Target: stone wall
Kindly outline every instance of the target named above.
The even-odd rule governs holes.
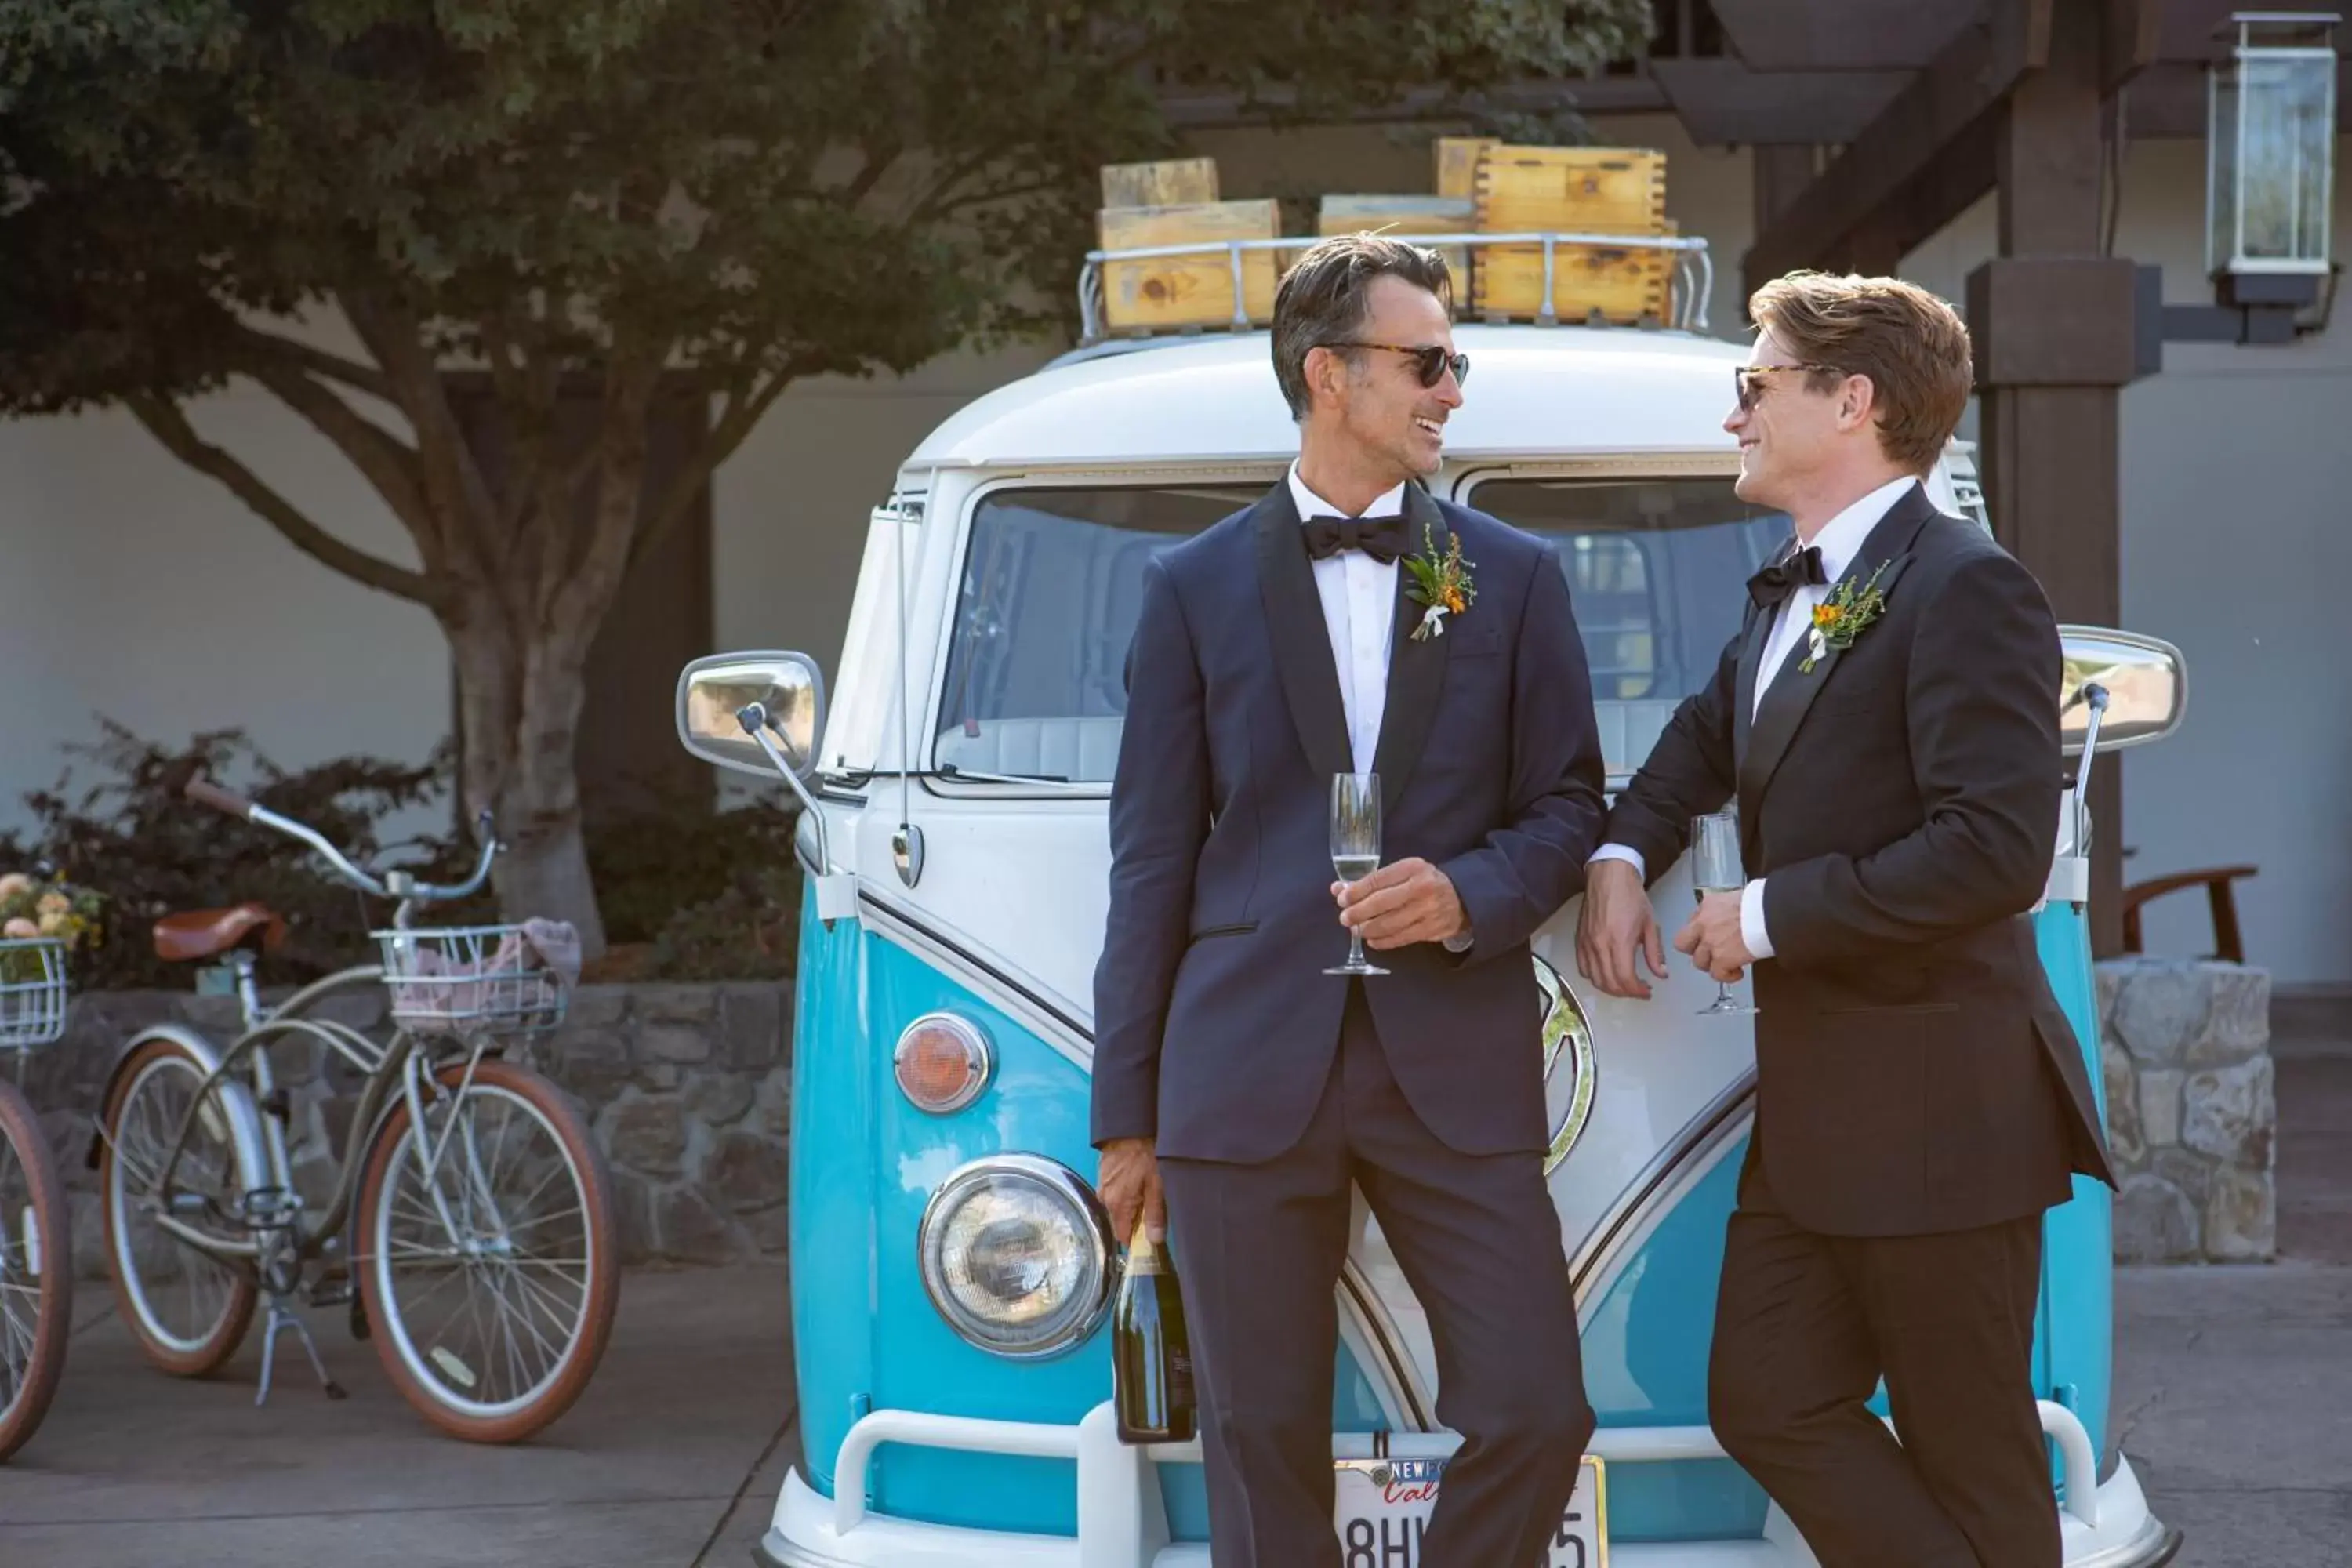
[[[510,1046],[508,1054],[544,1071],[573,1096],[609,1161],[624,1260],[710,1264],[783,1255],[786,1244],[791,995],[783,982],[700,985],[586,985],[574,992],[562,1027]],[[77,996],[64,1039],[32,1055],[23,1084],[46,1124],[72,1192],[77,1268],[87,1279],[107,1273],[95,1173],[83,1163],[105,1080],[124,1043],[136,1030],[163,1020],[187,1024],[225,1047],[239,1031],[234,998],[165,992],[127,992]],[[273,1070],[289,1091],[289,1148],[297,1187],[314,1204],[329,1196],[362,1080],[347,1062],[315,1042],[289,1040],[272,1047]],[[371,1033],[384,1023],[381,991],[355,992],[331,999],[322,1015]]]
[[[2122,1186],[2115,1206],[2115,1249],[2118,1262],[2267,1261],[2275,1255],[2273,1068],[2269,1050],[2269,978],[2266,972],[2226,963],[2126,957],[2097,964],[2097,985],[2111,1142]]]

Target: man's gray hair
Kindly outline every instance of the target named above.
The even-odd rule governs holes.
[[[1270,342],[1277,381],[1295,420],[1304,420],[1310,406],[1304,363],[1310,350],[1351,340],[1360,329],[1368,310],[1367,297],[1373,281],[1381,276],[1396,276],[1451,304],[1452,284],[1448,265],[1436,251],[1371,234],[1331,236],[1307,251],[1281,279],[1275,300]]]

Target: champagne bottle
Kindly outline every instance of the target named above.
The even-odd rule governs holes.
[[[1139,1220],[1132,1238],[1111,1323],[1118,1436],[1125,1443],[1137,1444],[1188,1442],[1195,1436],[1196,1424],[1187,1333],[1178,1276]]]

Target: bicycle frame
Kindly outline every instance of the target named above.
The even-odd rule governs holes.
[[[357,1108],[341,1152],[335,1188],[314,1225],[301,1220],[299,1204],[288,1206],[295,1255],[305,1259],[317,1257],[349,1220],[364,1158],[398,1094],[405,1099],[415,1128],[417,1158],[439,1217],[454,1235],[459,1227],[435,1177],[455,1123],[426,1149],[426,1058],[422,1040],[451,1038],[467,1049],[466,1077],[452,1098],[462,1098],[480,1060],[494,1046],[490,1037],[424,1036],[399,1027],[384,1046],[335,1021],[302,1016],[322,998],[359,985],[379,986],[385,976],[378,965],[355,966],[316,980],[267,1012],[261,1008],[253,984],[251,957],[241,952],[234,960],[246,1026],[194,1093],[168,1154],[145,1196],[158,1204],[153,1215],[158,1226],[179,1241],[219,1259],[259,1259],[261,1237],[227,1238],[188,1225],[161,1202],[205,1104],[226,1087],[251,1095],[256,1106],[271,1194],[290,1194],[294,1189],[283,1121],[265,1109],[277,1088],[266,1046],[279,1038],[312,1037],[364,1074]],[[241,1226],[261,1231],[250,1211],[230,1217]],[[468,1162],[478,1168],[478,1152],[468,1146]],[[249,1072],[241,1079],[237,1068],[249,1062]]]

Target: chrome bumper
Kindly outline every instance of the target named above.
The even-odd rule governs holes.
[[[795,1471],[789,1476],[756,1558],[769,1568],[960,1568],[982,1561],[996,1568],[1210,1568],[1205,1544],[1171,1542],[1154,1467],[1161,1462],[1199,1462],[1198,1443],[1136,1448],[1118,1441],[1111,1405],[1105,1402],[1075,1426],[994,1421],[895,1410],[874,1411],[851,1427],[836,1460],[835,1497],[823,1499]],[[1077,1472],[1077,1532],[1075,1538],[977,1531],[918,1522],[872,1513],[866,1502],[867,1466],[876,1449],[887,1443],[1075,1461]],[[2041,1421],[2058,1447],[2066,1496],[2060,1511],[2066,1568],[2158,1568],[2177,1552],[2180,1537],[2154,1520],[2127,1461],[2101,1486],[2087,1433],[2070,1410],[2042,1401]],[[1612,1546],[1614,1568],[1818,1568],[1812,1555],[1776,1508],[1760,1540]],[[1601,1428],[1589,1449],[1612,1466],[1727,1458],[1708,1426]],[[1453,1434],[1396,1434],[1388,1437],[1387,1452],[1402,1457],[1446,1456],[1459,1442]],[[1339,1433],[1333,1439],[1334,1458],[1370,1457],[1371,1436]]]

